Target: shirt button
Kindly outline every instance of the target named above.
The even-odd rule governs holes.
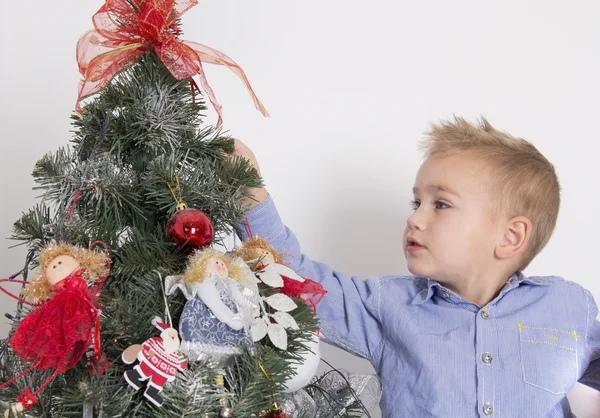
[[[489,317],[487,310],[488,309],[485,309],[481,311],[481,315],[483,319],[488,319]]]
[[[489,404],[485,404],[483,407],[483,411],[485,415],[492,415],[493,411],[493,409],[491,405]]]
[[[492,358],[491,354],[487,353],[485,353],[482,355],[482,359],[484,363],[489,364],[491,363],[493,358]]]
[[[448,300],[450,297],[449,293],[447,292],[443,292],[443,294],[442,295],[444,299]]]

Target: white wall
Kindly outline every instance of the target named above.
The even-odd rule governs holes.
[[[225,51],[242,65],[273,118],[264,120],[254,109],[240,82],[223,68],[206,68],[209,79],[224,108],[225,127],[252,147],[262,163],[263,174],[286,222],[295,230],[309,256],[328,262],[348,273],[363,275],[407,273],[399,239],[409,210],[410,191],[419,160],[415,145],[429,122],[455,114],[472,118],[484,113],[495,126],[531,140],[555,164],[563,187],[563,206],[553,240],[527,271],[531,274],[558,274],[584,285],[600,300],[596,263],[600,226],[597,164],[598,132],[596,125],[600,87],[600,32],[597,20],[600,10],[597,1],[511,0],[485,2],[474,0],[435,1],[329,0],[278,1],[274,0],[203,0],[183,17],[184,37]],[[3,17],[0,84],[2,140],[0,236],[8,237],[12,222],[35,202],[30,174],[34,162],[46,152],[66,143],[70,137],[69,115],[73,107],[79,78],[75,58],[75,41],[91,24],[91,16],[101,5],[100,1],[35,2],[33,11],[28,2],[2,0],[0,12]],[[600,394],[580,389],[573,397],[579,417],[600,416]],[[23,249],[8,250],[8,240],[0,248],[0,264],[5,276],[18,270],[23,262]],[[368,364],[326,348],[326,358],[353,371],[370,371]],[[12,309],[6,298],[1,300],[5,311]],[[212,111],[206,123],[216,122]]]

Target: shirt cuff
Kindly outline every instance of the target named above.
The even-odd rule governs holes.
[[[269,194],[265,200],[255,207],[247,211],[245,221],[241,226],[242,231],[244,240],[248,238],[248,232],[250,232],[252,236],[260,236],[270,242],[272,242],[285,231],[285,226],[282,221],[277,210],[274,202]]]

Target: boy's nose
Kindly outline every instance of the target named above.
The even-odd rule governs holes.
[[[424,226],[424,222],[423,217],[419,212],[417,209],[413,214],[408,217],[407,222],[407,227],[412,230],[416,229],[418,230],[422,230]]]

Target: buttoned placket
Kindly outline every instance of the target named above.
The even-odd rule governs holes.
[[[495,390],[496,382],[494,377],[498,356],[498,347],[497,334],[494,329],[493,312],[495,305],[506,293],[519,286],[519,275],[513,275],[508,281],[498,296],[492,302],[480,309],[476,316],[475,327],[477,362],[476,372],[477,376],[478,406],[480,417],[488,417],[494,415],[498,415],[495,409]]]
[[[494,328],[495,326],[490,310],[494,311],[493,304],[497,299],[479,310],[475,310],[476,305],[466,302],[458,296],[453,295],[443,287],[438,288],[438,293],[446,302],[461,304],[466,308],[473,309],[475,316],[475,346],[476,360],[477,390],[478,410],[480,417],[486,417],[497,415],[494,410],[495,396],[495,384],[494,373],[496,366],[494,361],[497,357],[498,347],[497,335]],[[515,287],[515,283],[509,283],[499,297],[500,298],[505,293]]]
[[[495,385],[494,372],[497,366],[497,335],[494,329],[493,313],[493,308],[488,305],[480,309],[476,316],[475,326],[476,362],[478,410],[481,417],[486,417],[494,415],[495,400]]]

